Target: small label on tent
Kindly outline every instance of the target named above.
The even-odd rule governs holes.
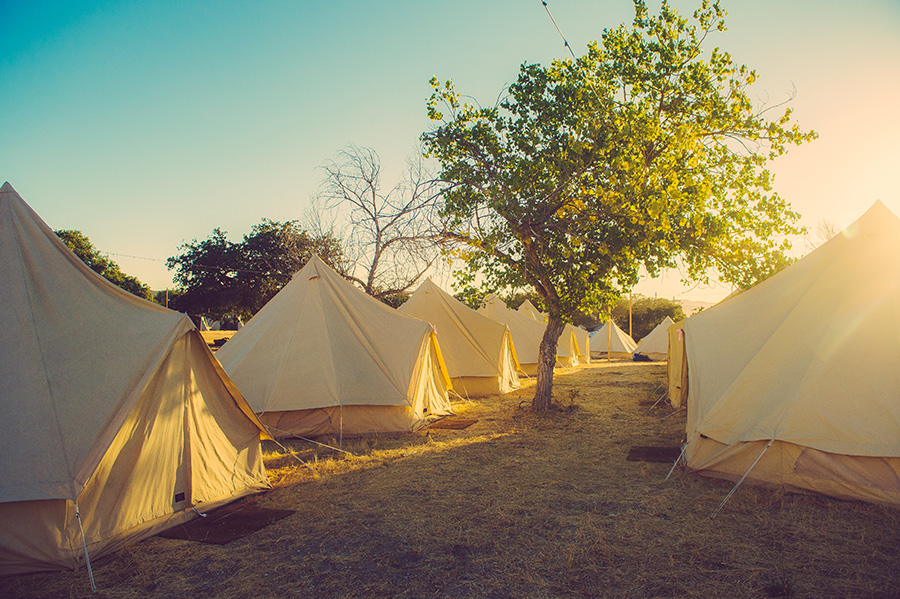
[[[185,500],[185,493],[183,492],[175,494],[174,499],[175,502],[181,502]]]

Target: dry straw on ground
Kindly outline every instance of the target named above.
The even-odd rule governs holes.
[[[422,433],[344,441],[351,456],[300,441],[287,444],[320,475],[272,445],[266,461],[275,489],[257,501],[263,506],[298,510],[294,515],[224,547],[155,537],[94,563],[100,598],[172,597],[461,598],[652,597],[900,597],[900,513],[896,509],[741,487],[715,519],[710,516],[731,486],[677,470],[667,482],[668,464],[625,461],[629,448],[636,445],[677,446],[684,433],[684,414],[655,401],[664,393],[665,365],[643,363],[604,362],[558,372],[554,392],[557,411],[540,417],[527,411],[532,384],[506,396],[455,403],[458,417],[479,419],[466,430],[433,429]],[[82,571],[0,578],[0,597],[88,597],[88,576]]]

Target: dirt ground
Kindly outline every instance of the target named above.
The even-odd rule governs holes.
[[[296,510],[295,514],[225,546],[154,537],[95,562],[98,597],[279,597],[364,598],[383,597],[500,599],[578,597],[749,597],[805,597],[900,598],[900,510],[806,495],[791,495],[741,486],[717,516],[710,517],[732,486],[677,470],[666,480],[671,463],[625,460],[631,446],[678,446],[684,433],[685,414],[664,404],[665,364],[612,361],[558,371],[553,393],[558,410],[540,417],[528,411],[533,382],[506,396],[453,403],[458,417],[478,420],[464,430],[432,429],[413,434],[343,441],[346,454],[297,440],[288,444],[309,466],[268,443],[266,461],[274,488],[254,505]],[[90,597],[85,570],[0,579],[1,597]]]

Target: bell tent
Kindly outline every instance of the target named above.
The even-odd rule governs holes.
[[[503,301],[497,295],[491,294],[484,299],[483,305],[478,312],[492,319],[507,325],[511,333],[520,367],[525,374],[532,376],[536,374],[539,354],[539,347],[547,324],[535,322],[531,317],[519,312],[509,309]],[[577,363],[577,342],[572,334],[564,331],[559,340],[556,359],[556,366],[571,366]]]
[[[572,327],[572,331],[576,338],[578,346],[578,359],[580,364],[589,364],[591,360],[590,341],[590,332],[582,328],[571,325],[566,325]]]
[[[74,567],[195,517],[197,513],[269,487],[260,452],[261,425],[241,395],[218,364],[188,317],[131,295],[103,279],[76,257],[7,182],[0,190],[0,330],[4,331],[0,348],[0,564],[0,575]]]
[[[431,279],[427,279],[398,310],[402,313],[430,323],[435,329],[453,389],[459,395],[474,397],[506,393],[519,386],[518,365],[512,340],[508,327],[481,314],[470,308],[438,287]]]
[[[896,310],[900,303],[900,264],[893,257],[900,255],[900,220],[879,202],[842,233],[766,281],[682,323],[688,367],[687,440],[684,455],[688,467],[703,474],[792,490],[812,491],[837,497],[900,504],[900,327]]]
[[[686,399],[688,388],[688,381],[687,364],[685,356],[685,350],[683,326],[686,321],[682,320],[669,326],[667,330],[668,342],[667,374],[668,382],[668,399],[673,408],[679,408],[686,404]]]
[[[432,325],[402,314],[356,288],[314,255],[298,273],[216,353],[219,359],[268,429],[276,436],[352,435],[382,432],[404,432],[418,429],[429,415],[451,414],[448,392],[450,382]]]
[[[633,354],[640,354],[647,357],[651,361],[666,361],[668,358],[668,352],[669,338],[668,329],[674,322],[670,317],[666,316],[651,332],[641,339],[634,351]]]
[[[547,322],[547,316],[541,312],[527,299],[518,307],[517,311],[524,314],[537,322]]]
[[[574,336],[574,352],[569,358],[567,365],[585,364],[590,363],[590,350],[589,333],[584,330],[567,323],[561,340],[565,337],[567,345],[571,343],[568,339],[569,335]],[[516,311],[546,326],[547,316],[539,311],[527,298],[519,307]]]
[[[592,358],[610,358],[619,359],[630,358],[637,345],[631,337],[616,325],[614,321],[610,320],[602,327],[590,334],[590,350]]]
[[[567,323],[562,333],[559,338],[557,348],[557,363],[562,366],[567,367],[577,366],[580,362],[580,354],[575,327]],[[544,328],[547,328],[545,323]]]

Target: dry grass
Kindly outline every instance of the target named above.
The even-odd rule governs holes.
[[[201,335],[209,347],[214,352],[220,347],[222,343],[226,342],[238,331],[232,330],[220,330],[216,331],[200,331]]]
[[[730,486],[678,471],[666,482],[669,464],[625,461],[631,445],[678,445],[684,432],[684,414],[654,403],[664,391],[664,364],[605,362],[559,372],[554,390],[558,411],[540,417],[527,411],[532,385],[510,395],[454,404],[459,417],[480,419],[469,428],[345,441],[346,455],[302,442],[289,444],[320,476],[273,446],[266,459],[275,489],[259,500],[259,505],[295,509],[297,514],[223,547],[155,537],[94,564],[101,597],[351,597],[468,598],[641,597],[898,597],[900,578],[900,514],[896,510],[802,495],[782,495],[754,488],[740,488],[715,520],[709,518]],[[0,578],[0,597],[80,597],[90,595],[84,571]]]

